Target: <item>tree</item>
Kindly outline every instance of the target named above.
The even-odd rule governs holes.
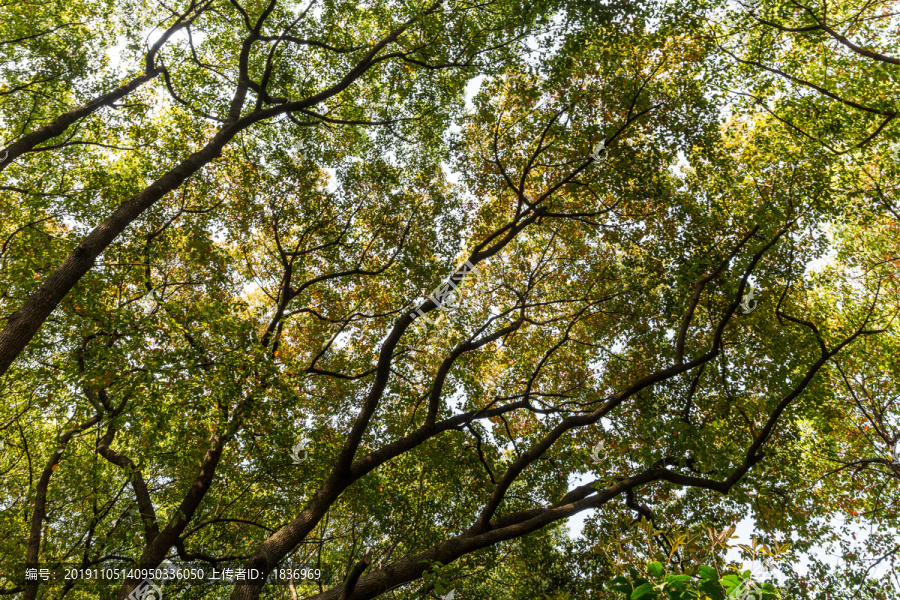
[[[282,592],[339,600],[451,593],[515,598],[547,594],[619,598],[615,552],[590,552],[600,538],[620,537],[624,555],[657,578],[690,566],[663,532],[649,535],[669,559],[634,554],[640,516],[655,527],[724,528],[750,509],[778,547],[795,531],[794,549],[807,551],[821,528],[816,518],[853,509],[877,525],[897,526],[892,506],[848,474],[860,463],[891,485],[900,473],[888,459],[848,459],[869,450],[863,418],[885,444],[896,436],[888,399],[896,379],[872,355],[895,346],[897,222],[890,195],[896,173],[885,167],[879,179],[794,128],[816,97],[785,103],[775,116],[717,95],[740,76],[778,96],[758,68],[722,49],[718,5],[455,2],[448,4],[212,2],[173,7],[84,5],[87,22],[109,25],[97,41],[60,6],[4,24],[5,52],[34,72],[8,67],[3,119],[23,124],[6,150],[2,236],[0,371],[7,404],[1,408],[0,571],[11,573],[14,563],[76,563],[86,569],[131,564],[109,593],[126,599],[167,560],[181,566],[240,564],[270,577],[291,564],[315,565],[319,576],[292,569],[290,589],[244,579],[224,588],[175,582],[166,586],[188,597],[282,597]],[[1,591],[26,598],[92,595],[85,578],[47,586],[12,576]],[[566,518],[592,509],[585,541],[572,543],[559,530]],[[65,44],[88,42],[75,70],[50,70]],[[867,586],[862,556],[847,554],[843,565]],[[116,68],[98,57],[115,42],[125,49]],[[788,587],[802,598],[819,592],[796,575]],[[731,10],[729,25],[741,29],[749,20]],[[704,566],[724,577],[724,558]],[[547,568],[525,579],[520,572],[539,563]],[[892,140],[890,121],[878,133]]]

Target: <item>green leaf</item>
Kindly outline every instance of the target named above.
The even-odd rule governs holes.
[[[648,566],[648,570],[653,576],[657,578],[661,578],[664,574],[664,570],[663,566],[660,562],[656,561],[649,564]]]
[[[631,600],[638,600],[645,597],[655,597],[654,588],[653,583],[647,582],[641,585],[633,590],[630,596]]]
[[[632,590],[632,586],[629,580],[622,576],[618,576],[608,583],[609,588],[622,593],[630,593]]]
[[[717,582],[716,583],[708,580],[699,582],[698,589],[703,592],[713,600],[725,600],[725,594],[721,585]]]

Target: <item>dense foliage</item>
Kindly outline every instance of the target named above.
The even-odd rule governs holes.
[[[155,568],[247,568],[271,577],[289,568],[291,582],[164,583],[163,597],[367,599],[380,596],[453,599],[900,598],[897,533],[900,501],[900,280],[900,127],[900,2],[589,0],[176,0],[38,0],[4,5],[0,28],[0,119],[4,133],[0,176],[0,594],[16,598],[118,598],[140,591]],[[751,516],[761,543],[736,548],[745,561],[777,560],[777,574],[764,578],[726,556],[734,524]],[[107,581],[25,579],[25,567],[125,568]],[[582,536],[568,536],[565,523],[585,515]]]

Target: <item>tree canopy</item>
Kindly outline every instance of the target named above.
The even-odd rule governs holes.
[[[900,106],[900,3],[847,0],[820,4],[789,0],[537,0],[176,0],[42,0],[5,5],[0,23],[0,119],[4,133],[0,157],[0,594],[16,598],[144,598],[150,582],[167,598],[365,600],[372,598],[567,599],[900,598],[897,533],[900,501],[900,234]],[[736,523],[750,517],[759,538],[738,548],[746,562],[777,567],[763,576],[727,557]],[[226,568],[262,574],[221,583],[159,574]],[[571,517],[585,518],[581,536],[566,534]]]

